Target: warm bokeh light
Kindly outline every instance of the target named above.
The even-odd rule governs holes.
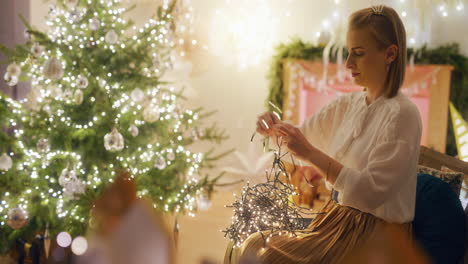
[[[81,236],[77,236],[73,241],[71,247],[72,252],[77,255],[81,255],[85,253],[87,251],[88,245],[87,239]]]
[[[234,65],[240,70],[245,70],[248,66],[257,65],[272,54],[272,43],[275,43],[276,32],[276,28],[278,21],[272,10],[271,5],[268,1],[261,0],[255,2],[256,7],[252,9],[250,1],[226,1],[224,6],[215,11],[210,25],[210,48],[215,55],[222,56],[224,61],[229,65]]]
[[[57,244],[62,247],[67,247],[71,245],[72,239],[70,235],[66,232],[62,232],[57,235]]]

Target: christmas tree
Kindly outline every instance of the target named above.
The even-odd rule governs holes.
[[[213,162],[227,153],[216,155],[212,151],[196,152],[190,148],[194,142],[205,140],[217,144],[227,137],[214,125],[204,126],[202,120],[211,114],[201,109],[183,109],[183,93],[164,80],[164,73],[170,70],[174,62],[176,24],[174,20],[176,2],[166,2],[144,26],[138,28],[123,16],[130,8],[123,7],[119,0],[59,0],[50,9],[47,19],[48,31],[42,32],[33,28],[24,21],[28,29],[28,41],[12,50],[0,47],[7,56],[9,65],[4,76],[6,82],[13,87],[19,80],[31,80],[32,89],[22,105],[3,96],[0,100],[0,228],[0,249],[6,250],[18,238],[30,237],[47,228],[52,235],[65,230],[73,236],[84,234],[90,223],[90,213],[93,203],[108,183],[112,182],[117,170],[123,168],[130,172],[138,188],[138,196],[152,199],[154,207],[169,213],[193,215],[197,208],[197,201],[205,199],[211,192],[218,177],[202,175],[203,169],[213,167]]]

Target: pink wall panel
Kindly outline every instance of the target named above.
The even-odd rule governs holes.
[[[302,61],[300,67],[301,73],[297,74],[298,78],[299,97],[298,102],[298,106],[299,123],[301,123],[308,117],[319,111],[323,107],[344,93],[362,90],[362,87],[353,84],[350,78],[345,78],[343,82],[328,84],[326,88],[318,89],[315,81],[309,81],[316,79],[317,68],[313,69],[312,65],[320,65],[315,63],[305,65]],[[414,66],[414,68],[408,67],[405,82],[402,88],[402,92],[412,100],[419,109],[423,125],[423,130],[421,144],[427,143],[427,131],[429,115],[429,99],[430,93],[429,87],[434,80],[433,78],[437,72],[437,68],[421,66]]]

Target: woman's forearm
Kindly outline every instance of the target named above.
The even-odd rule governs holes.
[[[337,178],[343,166],[341,163],[314,147],[313,147],[309,153],[308,160],[325,179],[331,184],[335,184]]]

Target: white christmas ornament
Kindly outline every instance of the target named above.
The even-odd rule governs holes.
[[[36,145],[39,152],[48,152],[50,150],[50,146],[48,140],[48,139],[43,138],[41,139],[37,142],[37,145]]]
[[[114,30],[110,30],[110,31],[106,33],[105,37],[105,41],[110,44],[114,44],[117,43],[118,39],[118,36]]]
[[[128,130],[129,133],[134,137],[138,136],[139,132],[139,130],[137,126],[135,125],[131,125]]]
[[[66,169],[62,170],[61,174],[59,177],[59,182],[60,186],[65,187],[68,183],[69,182],[74,178],[76,178],[76,172],[73,170],[69,170],[68,168],[64,168]]]
[[[85,185],[81,180],[77,178],[73,178],[68,184],[66,187],[66,191],[71,192],[73,195],[77,193],[80,194],[84,193],[85,189]]]
[[[175,154],[173,152],[169,152],[167,155],[167,158],[172,161],[175,159]]]
[[[83,101],[83,92],[79,89],[75,91],[74,96],[74,100],[75,104],[80,105]]]
[[[18,78],[19,77],[15,76],[10,75],[7,71],[4,76],[4,79],[6,83],[10,86],[15,86],[18,82]]]
[[[163,157],[159,157],[156,161],[155,163],[155,167],[159,169],[159,170],[163,170],[166,166],[166,162],[164,158]]]
[[[10,156],[5,153],[0,156],[0,170],[7,171],[12,168],[12,160]]]
[[[63,75],[63,67],[61,61],[55,57],[52,57],[47,61],[45,66],[44,67],[43,73],[45,76],[46,77],[51,80],[56,80],[60,79]]]
[[[74,170],[70,170],[67,168],[62,171],[62,172],[59,178],[59,183],[63,188],[63,192],[65,197],[69,199],[76,199],[76,194],[81,194],[85,192],[85,185],[81,180],[77,178],[76,173]]]
[[[11,75],[9,76],[14,76],[19,77],[21,73],[21,69],[16,63],[12,63],[10,64],[9,64],[6,70],[7,73]]]
[[[124,139],[122,135],[120,134],[116,128],[113,128],[111,132],[105,135],[104,140],[104,145],[106,150],[113,152],[122,150],[124,147]]]
[[[145,94],[144,93],[141,89],[138,88],[134,89],[131,93],[131,97],[133,101],[137,102],[141,102],[144,98]]]
[[[38,57],[43,53],[44,49],[45,48],[37,43],[34,43],[31,48],[31,53],[34,57]]]
[[[77,84],[79,88],[83,89],[87,87],[88,85],[88,79],[86,77],[79,75],[81,76],[78,76],[77,80]]]
[[[41,103],[37,100],[42,100],[41,93],[40,95],[40,90],[41,88],[37,86],[33,86],[32,88],[27,95],[26,107],[30,109],[35,111],[39,111],[41,108]]]
[[[81,180],[77,179],[71,181],[69,185],[63,189],[63,193],[65,197],[71,200],[77,199],[76,194],[83,194],[85,191],[85,186]]]
[[[160,119],[160,114],[159,110],[157,106],[153,104],[150,104],[144,109],[143,114],[143,119],[147,122],[152,123]]]
[[[65,197],[72,200],[77,199],[76,194],[83,194],[85,191],[85,186],[81,180],[77,179],[72,181],[71,182],[65,189],[64,187],[64,192],[63,192]]]
[[[212,206],[212,202],[207,196],[203,195],[197,199],[197,205],[198,209],[203,210],[201,211],[205,211],[207,210]]]
[[[50,91],[50,95],[54,98],[61,98],[63,95],[63,91],[59,86],[51,85],[53,86],[49,86],[48,90]]]
[[[100,25],[100,21],[97,18],[93,18],[93,20],[92,18],[89,24],[89,26],[92,31],[97,31],[95,30],[99,29]]]

